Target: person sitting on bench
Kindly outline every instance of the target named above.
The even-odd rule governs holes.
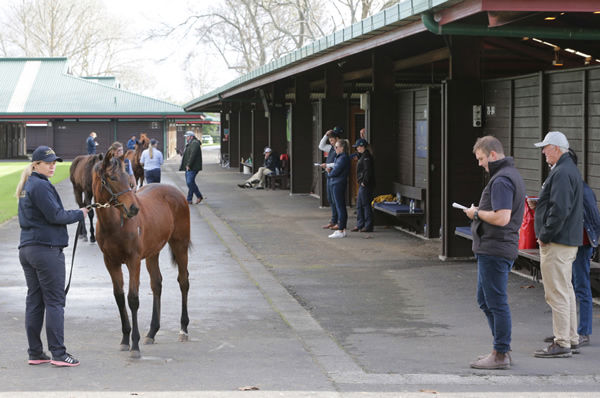
[[[274,173],[280,166],[279,158],[273,155],[273,151],[270,147],[266,147],[264,151],[265,160],[264,161],[264,166],[260,167],[256,173],[243,183],[237,184],[241,188],[252,188],[255,184],[257,189],[264,189],[265,181],[265,176]]]

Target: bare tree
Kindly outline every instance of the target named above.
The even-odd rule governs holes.
[[[165,35],[194,34],[199,44],[208,44],[216,50],[229,68],[241,73],[246,73],[288,52],[301,47],[308,42],[327,33],[323,29],[323,7],[318,0],[223,0],[222,4],[214,7],[203,13],[196,13],[177,26],[152,33],[151,38],[155,39]]]
[[[118,74],[120,69],[126,66],[119,55],[127,49],[122,22],[108,15],[103,5],[97,0],[21,0],[4,7],[1,18],[3,23],[0,29],[0,52],[3,56],[48,57],[64,56],[69,58],[71,69],[74,74],[85,75],[97,75]]]

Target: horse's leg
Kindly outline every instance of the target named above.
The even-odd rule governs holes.
[[[79,208],[81,208],[85,206],[84,195],[83,191],[77,190],[75,192],[75,198]],[[85,219],[81,222],[82,226],[78,238],[84,240],[82,241],[87,241],[87,231],[85,223]]]
[[[94,216],[94,212],[93,208],[88,212],[88,216],[90,223],[90,242],[96,242],[96,239],[94,233],[94,220],[93,222]]]
[[[182,298],[181,315],[180,323],[181,327],[179,335],[179,341],[188,341],[188,328],[189,320],[187,306],[189,287],[188,258],[189,239],[185,239],[184,241],[175,241],[173,240],[169,242],[173,257],[178,267],[178,276],[177,280],[179,284]]]
[[[162,277],[159,266],[159,257],[158,254],[151,257],[146,258],[146,265],[150,278],[150,282],[153,295],[153,303],[152,318],[149,332],[148,333],[144,340],[144,344],[153,344],[155,336],[160,327],[161,303],[162,281]]]
[[[140,358],[141,356],[139,346],[140,335],[138,322],[139,296],[139,289],[140,269],[141,259],[137,259],[130,264],[127,264],[129,272],[129,290],[127,298],[132,317],[132,326],[131,341],[132,343],[130,353],[130,357],[135,358]]]
[[[120,263],[111,262],[105,257],[105,263],[113,284],[113,291],[120,315],[122,327],[122,339],[120,345],[120,350],[125,351],[129,350],[129,339],[131,328],[126,308],[125,297],[123,287],[124,283],[122,269]]]

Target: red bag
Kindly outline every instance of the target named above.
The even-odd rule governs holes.
[[[527,203],[527,197],[525,200],[525,209],[522,224],[520,228],[519,235],[519,250],[526,249],[533,249],[537,248],[537,238],[536,240],[534,225],[535,209],[531,209]]]

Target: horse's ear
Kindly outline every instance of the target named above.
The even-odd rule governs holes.
[[[104,156],[102,164],[102,169],[107,169],[110,165],[112,157],[112,152],[110,151]],[[102,160],[101,158],[100,160]]]
[[[99,161],[103,160],[104,156],[101,152],[99,155],[98,153],[98,159]]]

